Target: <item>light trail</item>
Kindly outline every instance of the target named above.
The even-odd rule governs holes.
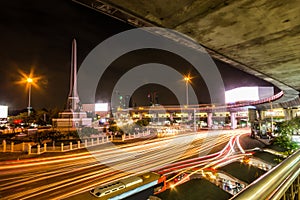
[[[228,142],[226,146],[220,151],[216,153],[200,157],[192,159],[190,159],[183,161],[174,163],[164,167],[163,170],[159,170],[158,173],[162,174],[166,174],[168,172],[172,172],[172,171],[176,166],[179,168],[187,166],[191,166],[201,164],[204,162],[207,162],[212,161],[219,158],[224,152],[228,151],[229,145],[230,147],[231,142],[229,142]],[[230,140],[231,141],[232,141],[232,136]]]
[[[216,135],[212,134],[208,138],[207,134],[192,133],[166,138],[159,138],[116,146],[102,145],[99,150],[95,150],[91,153],[87,152],[69,155],[57,156],[49,158],[39,158],[16,161],[12,161],[0,162],[0,195],[2,195],[2,199],[42,199],[46,197],[50,199],[61,199],[84,192],[97,185],[114,181],[123,178],[132,174],[137,174],[172,165],[167,163],[185,162],[181,160],[197,156],[202,152],[204,153],[206,149],[211,148],[211,143],[215,141],[214,145],[218,145],[226,143],[232,135],[237,135],[237,132],[225,131],[224,134]],[[89,192],[83,199],[89,198]],[[186,148],[185,152],[180,151],[184,148]],[[213,155],[206,155],[207,158]]]
[[[228,164],[235,161],[243,159],[245,156],[249,156],[253,154],[251,153],[246,153],[240,144],[239,139],[242,134],[238,134],[231,137],[229,141],[225,147],[220,151],[214,154],[209,155],[194,159],[190,159],[185,161],[172,164],[172,166],[159,172],[165,175],[167,175],[180,171],[176,175],[167,180],[166,182],[169,182],[173,180],[179,176],[187,172],[192,170],[192,172],[188,174],[188,175],[178,182],[174,184],[171,185],[171,188],[175,188],[176,186],[181,184],[187,180],[192,175],[196,173],[201,172],[203,173],[203,170],[211,168],[214,170],[220,167]],[[241,154],[237,154],[237,153],[234,149],[235,144],[237,145],[239,149],[242,153]],[[198,168],[200,169],[195,169]]]
[[[240,136],[242,135],[238,135],[237,138],[236,143],[238,147],[242,153],[246,153],[245,152],[241,145],[240,144]]]

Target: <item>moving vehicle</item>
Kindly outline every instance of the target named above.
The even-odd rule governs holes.
[[[114,200],[119,199],[123,199],[136,194],[145,190],[152,189],[153,193],[158,193],[164,191],[166,188],[166,182],[165,184],[166,177],[162,176],[161,175],[154,172],[148,172],[143,174],[129,177],[110,183],[106,184],[94,188],[89,192],[93,195],[101,200],[107,199]]]

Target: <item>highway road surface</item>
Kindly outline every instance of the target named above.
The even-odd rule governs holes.
[[[100,145],[92,151],[88,152],[44,158],[27,159],[15,161],[6,161],[0,162],[0,199],[62,199],[66,198],[71,199],[95,199],[88,191],[94,187],[101,184],[111,182],[121,178],[149,171],[156,171],[175,162],[181,161],[188,158],[194,157],[204,156],[210,153],[213,147],[221,146],[225,146],[232,136],[239,135],[244,132],[249,132],[249,130],[240,129],[236,130],[210,131],[177,135],[171,137],[146,139],[138,142],[116,145],[112,143],[109,145]]]

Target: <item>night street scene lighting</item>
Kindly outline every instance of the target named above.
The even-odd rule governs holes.
[[[300,199],[300,116],[300,61],[300,22],[299,1],[291,0],[284,4],[277,1],[204,1],[178,1],[174,2],[135,0],[128,1],[106,0],[64,0],[22,1],[1,1],[0,41],[2,45],[0,68],[0,199],[59,199],[80,200],[84,199],[165,200],[195,200],[202,199],[223,200]]]

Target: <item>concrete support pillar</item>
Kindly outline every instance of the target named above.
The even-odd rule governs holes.
[[[299,117],[297,115],[298,109],[292,109],[292,118]]]
[[[122,141],[126,140],[125,139],[125,136],[127,135],[123,134],[122,137]]]
[[[47,143],[44,143],[44,152],[47,152]]]
[[[31,144],[28,144],[28,153],[30,156],[31,152]]]
[[[139,113],[139,119],[142,120],[142,113]]]
[[[41,153],[40,148],[40,144],[38,144],[37,147],[37,154],[40,154]]]
[[[99,138],[98,136],[97,138],[97,144],[99,144],[100,143]]]
[[[265,118],[265,114],[264,111],[260,110],[258,110],[259,119],[262,120],[266,119]]]
[[[213,124],[211,123],[213,122],[212,119],[212,115],[214,114],[210,113],[207,113],[207,124],[208,128],[211,128]]]
[[[6,152],[6,140],[3,140],[2,144],[3,146],[3,152]]]
[[[173,120],[173,115],[174,114],[170,113],[170,117],[169,117],[172,124]]]
[[[78,140],[77,143],[78,148],[80,148],[80,140]]]
[[[55,141],[53,141],[52,146],[53,151],[55,151]]]
[[[188,113],[188,121],[192,120],[192,113]]]
[[[64,145],[65,144],[61,143],[61,152],[65,151],[64,150]]]
[[[236,113],[232,112],[230,113],[231,123],[231,129],[236,129],[237,128],[237,124]]]
[[[287,121],[292,119],[292,110],[290,109],[284,109],[285,120],[287,120]]]
[[[25,151],[25,142],[22,142],[22,152]]]
[[[91,138],[91,143],[92,147],[94,144],[94,140],[95,139]]]
[[[106,142],[110,141],[109,140],[109,136],[106,136]]]
[[[12,140],[11,145],[11,152],[14,152],[14,142]]]
[[[89,146],[88,145],[88,142],[86,138],[85,140],[85,147]]]
[[[71,141],[70,144],[70,150],[74,149],[72,147],[72,145],[73,145]]]
[[[101,142],[104,143],[104,136],[101,137]]]

